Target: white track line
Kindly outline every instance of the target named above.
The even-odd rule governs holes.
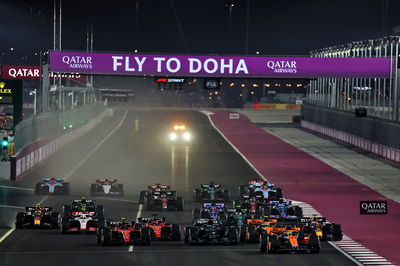
[[[0,188],[14,189],[17,190],[32,191],[34,191],[34,189],[30,188],[16,187],[10,186],[6,186],[0,185]]]
[[[94,149],[85,156],[83,160],[79,161],[81,162],[76,166],[65,176],[64,180],[67,179],[72,176],[72,175],[79,167],[83,165],[90,156],[99,149],[99,147],[103,144],[120,128],[128,113],[128,111],[127,110],[118,125],[101,141],[96,145]],[[15,231],[15,228],[12,228],[3,235],[0,239],[0,243],[6,239],[11,233]],[[41,199],[39,203],[41,204],[49,197],[47,196],[46,196]]]
[[[385,261],[375,261],[379,255],[369,250],[362,245],[356,242],[347,236],[345,234],[342,239],[352,241],[351,243],[355,243],[358,245],[353,245],[350,247],[340,245],[340,241],[335,242],[329,241],[327,242],[330,244],[336,249],[359,266],[373,264],[370,262],[383,263],[391,263],[385,259]],[[248,164],[261,178],[268,182],[268,181],[249,161],[224,135],[215,125],[212,120],[211,117],[214,113],[204,110],[200,110],[200,112],[207,116],[211,125],[225,140]],[[307,203],[295,201],[291,201],[295,204],[299,205],[303,208],[304,205],[304,216],[311,216],[312,214],[316,214],[319,216],[321,216],[312,206]],[[373,258],[369,260],[358,260],[351,254],[360,254],[363,253],[369,254]],[[356,252],[348,251],[348,249],[352,250],[359,247],[364,251],[360,251]]]
[[[140,204],[138,208],[138,209],[135,220],[137,222],[139,217],[141,217],[142,210],[143,208],[143,204]],[[133,252],[134,246],[132,245],[130,245],[128,249],[128,252]]]
[[[10,235],[15,231],[15,228],[12,228],[6,232],[0,239],[0,244]]]
[[[101,141],[97,144],[95,148],[84,157],[70,172],[66,175],[64,179],[67,179],[72,176],[72,175],[77,169],[83,165],[90,156],[100,148],[100,146],[106,142],[121,126],[127,115],[128,111],[126,111],[124,115],[118,125]]]
[[[25,207],[20,206],[6,205],[0,205],[1,208],[10,208],[21,209],[25,209]]]

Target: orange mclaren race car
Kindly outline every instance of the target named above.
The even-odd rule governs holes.
[[[320,240],[315,231],[312,227],[296,222],[278,222],[276,223],[272,223],[262,228],[260,235],[260,251],[268,253],[283,251],[290,252],[296,252],[294,253],[303,252],[318,253],[320,250]]]

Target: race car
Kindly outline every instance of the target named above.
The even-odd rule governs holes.
[[[117,179],[110,179],[106,178],[102,180],[97,179],[95,184],[91,184],[90,187],[90,195],[93,196],[114,195],[118,196],[122,196],[124,192],[123,185],[124,184],[119,184],[117,183]]]
[[[70,183],[68,182],[64,182],[63,178],[58,178],[53,177],[49,178],[44,178],[42,182],[38,182],[35,187],[35,195],[51,195],[55,194],[60,195],[68,195],[70,192]]]
[[[35,228],[58,228],[59,212],[52,212],[52,207],[45,207],[37,203],[35,207],[25,207],[25,212],[17,212],[15,226],[18,229],[22,229],[26,227]]]
[[[239,193],[241,197],[245,195],[247,195],[251,197],[256,196],[262,196],[264,199],[269,200],[278,200],[282,198],[283,198],[282,188],[275,188],[275,185],[267,182],[255,180],[250,180],[252,181],[248,181],[246,185],[241,185],[239,188]]]
[[[121,245],[125,244],[132,245],[150,245],[151,241],[151,231],[149,227],[142,226],[142,224],[133,222],[128,222],[125,218],[121,218],[120,221],[112,222],[107,222],[107,225],[104,227],[98,228],[97,233],[97,243],[104,246],[111,245]]]
[[[227,218],[225,207],[225,203],[218,203],[213,202],[209,203],[204,203],[202,204],[202,208],[194,208],[192,212],[193,218],[195,220],[202,218],[206,219],[219,220],[225,221]]]
[[[172,129],[168,136],[171,143],[176,144],[180,143],[183,144],[187,144],[191,142],[192,138],[192,137],[191,133],[187,130],[186,125],[182,124],[175,124]]]
[[[189,245],[204,244],[228,244],[235,245],[239,243],[238,230],[233,226],[227,226],[222,222],[217,220],[205,219],[197,219],[193,221],[192,226],[185,227],[185,243]]]
[[[146,196],[144,204],[146,206],[146,210],[161,210],[166,211],[170,210],[183,211],[184,202],[182,197],[178,197],[176,191],[167,190],[165,191],[154,191],[153,193]]]
[[[139,195],[139,204],[143,204],[145,203],[145,199],[149,196],[153,195],[154,192],[159,192],[166,191],[170,190],[170,186],[166,185],[156,184],[157,185],[148,186],[148,190],[146,191],[141,191]]]
[[[147,227],[150,228],[151,238],[153,240],[166,240],[179,241],[181,237],[180,234],[180,226],[177,224],[172,224],[168,222],[167,222],[165,217],[160,218],[156,217],[147,218],[141,217],[138,218],[138,223],[142,224],[143,227]]]
[[[268,206],[269,207],[265,209],[265,215],[270,217],[271,218],[283,218],[294,219],[303,217],[303,212],[301,207],[296,205],[292,205],[291,201],[287,201],[282,199],[278,201],[270,201]]]
[[[311,216],[313,217],[306,217],[300,218],[300,222],[304,224],[313,228],[318,236],[319,236],[321,240],[328,241],[338,241],[342,240],[343,236],[343,234],[342,229],[340,224],[332,223],[328,222],[326,218],[324,217],[320,217],[316,215]]]
[[[208,183],[210,184],[204,184],[200,185],[200,188],[197,188],[193,189],[194,197],[194,201],[199,202],[206,202],[204,201],[211,202],[213,201],[218,202],[229,202],[230,198],[230,193],[228,189],[226,189],[220,185],[213,182]]]
[[[260,235],[260,251],[264,253],[271,253],[279,251],[279,252],[284,251],[297,253],[306,251],[312,253],[318,253],[321,247],[319,238],[316,233],[314,229],[309,226],[300,223],[294,222],[278,222],[262,228]]]
[[[63,212],[60,224],[60,233],[79,232],[91,232],[96,233],[98,228],[105,227],[106,223],[103,213],[104,213],[103,206],[96,204],[95,200],[89,200],[84,197],[80,200],[72,200],[70,205],[63,205]]]
[[[262,195],[256,195],[252,196],[246,195],[242,195],[241,199],[233,201],[233,206],[236,208],[243,209],[247,209],[250,213],[255,214],[259,214],[260,216],[264,216],[265,214],[265,209],[269,209],[269,202],[265,200],[264,199]]]
[[[243,242],[246,240],[246,223],[249,218],[261,218],[257,216],[256,216],[250,212],[246,209],[243,209],[237,208],[235,209],[227,209],[226,211],[227,221],[226,219],[226,224],[231,226],[235,226],[238,230],[240,237],[240,241]]]

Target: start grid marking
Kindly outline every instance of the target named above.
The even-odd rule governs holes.
[[[342,240],[333,242],[334,241],[329,241],[330,244],[339,250],[351,257],[358,265],[366,265],[370,266],[377,265],[386,265],[384,266],[395,265],[383,257],[375,253],[359,243],[353,240],[349,236],[344,235]],[[311,216],[315,214],[321,216],[317,210],[307,203],[302,202],[298,201],[292,201],[293,204],[298,205],[303,208],[303,215],[307,217]]]

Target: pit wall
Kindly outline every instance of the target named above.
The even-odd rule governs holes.
[[[33,142],[27,145],[14,156],[11,157],[10,178],[12,180],[18,180],[29,171],[65,145],[75,140],[85,134],[96,126],[101,123],[104,118],[113,116],[113,109],[105,109],[93,119],[89,121],[84,125],[72,130],[67,131],[63,134],[56,137],[50,137]]]
[[[364,150],[378,155],[396,162],[400,162],[400,124],[383,119],[368,117],[355,117],[354,113],[335,110],[309,104],[303,104],[301,110],[301,126],[308,129],[344,142]]]

